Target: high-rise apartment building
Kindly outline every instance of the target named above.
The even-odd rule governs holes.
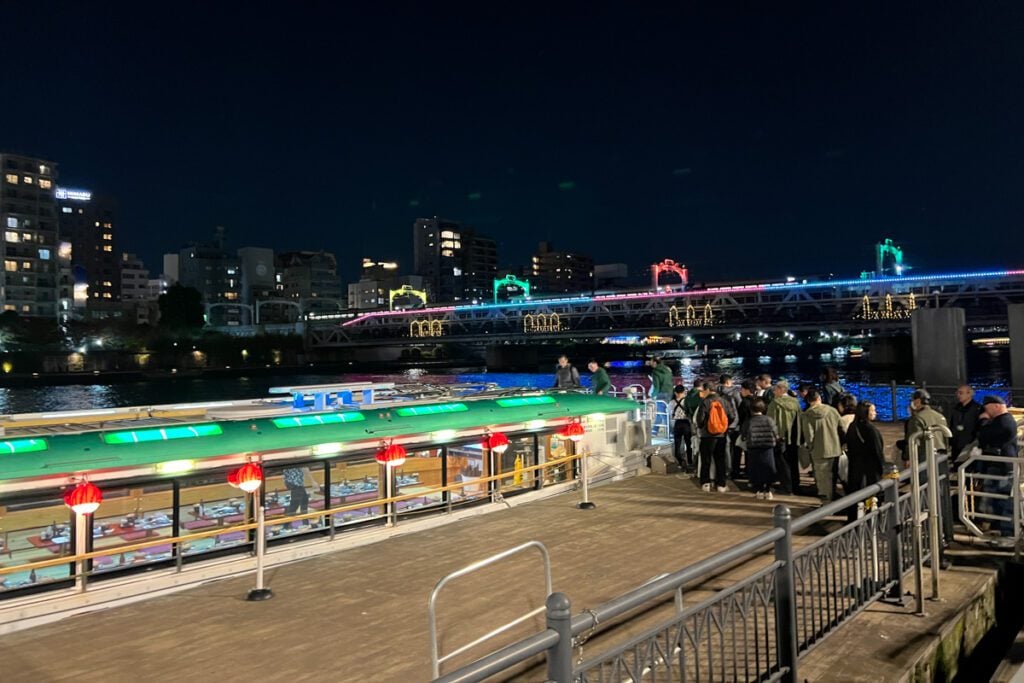
[[[0,283],[0,306],[5,311],[14,311],[20,315],[38,317],[58,317],[58,270],[58,222],[56,198],[56,163],[16,154],[0,153],[0,224],[4,229],[3,250],[4,266]]]
[[[543,294],[571,293],[592,291],[594,286],[594,262],[592,257],[574,252],[559,252],[554,250],[550,242],[540,242],[537,253],[532,257],[532,275],[530,279],[533,290]]]
[[[414,268],[415,274],[424,278],[433,301],[446,302],[466,300],[483,300],[490,296],[493,280],[497,272],[497,248],[494,240],[469,228],[463,228],[459,223],[434,217],[417,219],[413,224]]]
[[[333,253],[324,251],[296,251],[277,254],[276,263],[281,287],[279,293],[283,298],[300,300],[323,299],[331,299],[335,305],[344,299],[341,283],[337,270],[337,259]]]
[[[59,187],[56,193],[59,215],[60,237],[72,244],[72,267],[79,283],[87,286],[88,301],[100,304],[119,301],[121,297],[120,256],[117,250],[116,229],[116,207],[113,200],[88,190]]]

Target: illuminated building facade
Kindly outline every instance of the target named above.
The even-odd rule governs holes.
[[[470,300],[485,301],[491,297],[492,283],[497,274],[498,262],[496,242],[490,237],[480,234],[471,228],[463,228],[459,223],[434,217],[417,219],[413,226],[414,260],[414,273],[424,278],[428,292],[434,301],[446,302]]]
[[[319,299],[341,300],[343,296],[341,283],[337,270],[337,259],[333,253],[324,251],[296,251],[279,253],[276,258],[277,273],[280,286],[279,295],[284,298],[300,300]]]
[[[560,252],[554,250],[550,242],[544,241],[539,244],[538,250],[532,259],[531,282],[538,293],[550,294],[584,292],[591,292],[594,287],[594,262],[592,257],[578,253]]]
[[[116,206],[112,199],[87,190],[58,187],[56,194],[59,213],[60,237],[72,244],[72,268],[79,283],[87,286],[88,300],[95,304],[105,304],[120,301],[121,295],[120,256],[117,249]]]
[[[37,317],[58,317],[59,309],[58,219],[56,193],[57,170],[54,162],[13,154],[0,153],[0,224],[4,229],[3,250],[4,266],[0,283],[0,305],[3,311],[12,311],[22,316]]]

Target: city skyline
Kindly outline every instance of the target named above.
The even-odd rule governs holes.
[[[628,16],[598,8],[511,13],[501,18],[407,9],[396,16],[332,9],[286,12],[259,3],[244,15],[214,7],[178,16],[127,14],[117,7],[8,8],[8,36],[15,53],[46,40],[53,48],[33,55],[30,70],[10,70],[1,77],[18,106],[0,107],[0,149],[60,161],[61,183],[110,194],[119,200],[122,245],[155,269],[159,256],[224,225],[235,246],[265,246],[281,251],[322,248],[337,254],[343,282],[354,280],[362,256],[412,264],[408,227],[419,217],[450,218],[495,238],[501,265],[527,264],[540,240],[636,268],[668,257],[687,264],[696,281],[831,272],[853,274],[870,266],[872,244],[892,235],[921,269],[1016,266],[1013,234],[1022,210],[1018,195],[1024,144],[1014,130],[1022,108],[1015,78],[1024,62],[1018,36],[1024,15],[1018,6],[940,8],[918,17],[910,10],[862,11],[836,5],[747,10],[656,10]]]

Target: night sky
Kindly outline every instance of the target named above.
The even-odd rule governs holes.
[[[668,256],[689,264],[694,280],[828,273],[854,274],[873,265],[872,244],[889,235],[905,246],[909,263],[920,268],[1024,266],[1020,248],[1024,195],[1024,2],[916,3],[917,11],[860,3],[752,3],[746,9],[660,10],[580,4],[560,8],[514,3],[449,4],[439,12],[398,4],[357,3],[197,4],[5,3],[0,13],[4,61],[0,74],[0,148],[59,161],[63,184],[112,193],[120,203],[121,248],[139,252],[156,273],[161,255],[226,225],[231,246],[334,250],[347,279],[363,256],[398,259],[411,268],[411,224],[417,216],[438,215],[466,222],[498,239],[502,265],[526,263],[539,239],[593,254],[599,262],[628,261],[632,270]]]

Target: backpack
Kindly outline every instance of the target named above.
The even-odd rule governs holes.
[[[710,435],[715,436],[723,435],[727,432],[730,420],[720,400],[715,400],[710,402],[705,427],[706,432]]]

